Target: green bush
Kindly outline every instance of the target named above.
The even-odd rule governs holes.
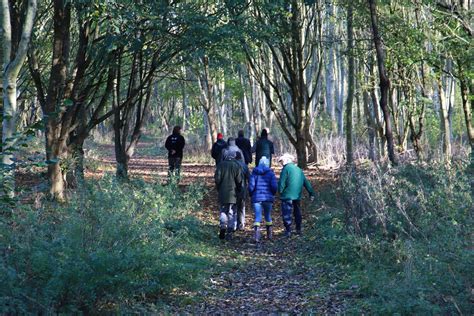
[[[462,164],[448,170],[441,166],[406,165],[392,170],[372,167],[342,175],[340,194],[343,198],[345,210],[335,209],[318,217],[317,241],[323,255],[318,261],[337,269],[337,274],[345,280],[339,286],[357,288],[358,299],[353,306],[354,312],[364,310],[377,314],[451,314],[472,312],[471,300],[473,251],[472,252],[473,206],[469,178]]]
[[[0,229],[0,313],[53,312],[68,312],[117,309],[121,305],[133,304],[151,297],[158,297],[180,287],[197,285],[202,270],[211,263],[211,256],[196,255],[203,250],[198,244],[209,237],[209,233],[192,214],[203,194],[203,187],[190,186],[184,194],[175,185],[165,186],[140,182],[120,186],[113,178],[108,177],[93,184],[88,182],[85,188],[76,194],[67,205],[47,203],[37,209],[25,206],[17,209],[10,218],[2,218]]]

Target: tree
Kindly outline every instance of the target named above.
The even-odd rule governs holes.
[[[29,0],[25,10],[25,18],[23,23],[20,39],[20,25],[15,25],[13,21],[18,19],[20,4],[6,0],[2,0],[1,7],[1,15],[3,39],[3,69],[2,78],[3,82],[2,145],[2,166],[10,175],[5,178],[8,179],[9,184],[4,183],[3,185],[7,195],[11,197],[14,195],[14,172],[15,166],[13,154],[18,113],[17,100],[17,81],[19,73],[27,55],[28,46],[30,42],[34,21],[37,9],[37,4],[36,0]]]
[[[346,143],[346,160],[348,165],[352,164],[353,160],[353,150],[352,127],[352,113],[354,94],[355,85],[354,83],[355,79],[354,62],[354,52],[353,48],[354,44],[353,33],[353,4],[349,2],[347,12],[348,12],[347,21],[348,47],[348,94],[346,104],[346,117],[345,121]]]
[[[262,33],[256,37],[257,47],[253,47],[248,41],[244,46],[246,55],[255,77],[264,93],[272,111],[277,119],[283,131],[296,150],[299,167],[307,168],[308,159],[307,150],[309,148],[311,161],[316,161],[316,148],[310,132],[310,118],[309,114],[311,103],[316,94],[321,74],[322,59],[314,61],[313,56],[320,47],[314,38],[318,32],[315,20],[317,16],[316,4],[312,2],[294,0],[277,3],[255,3],[253,17],[256,21],[252,34]],[[312,63],[316,63],[314,75],[316,79],[309,81],[304,72]]]
[[[390,88],[390,81],[385,66],[385,55],[383,45],[378,27],[376,7],[375,0],[368,0],[370,12],[372,33],[376,52],[379,75],[380,99],[380,106],[382,110],[385,124],[385,137],[387,142],[387,146],[389,158],[393,165],[397,165],[398,163],[394,148],[393,135],[392,130],[391,115],[388,106],[388,96]]]

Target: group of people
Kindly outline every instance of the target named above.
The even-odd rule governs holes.
[[[272,208],[277,192],[281,201],[281,208],[283,221],[285,228],[285,236],[289,237],[292,233],[292,218],[294,217],[296,229],[296,234],[301,234],[302,219],[300,202],[303,186],[307,191],[313,201],[315,194],[311,185],[300,168],[295,163],[295,157],[287,152],[277,159],[282,168],[279,181],[271,167],[271,163],[274,152],[273,143],[269,140],[267,131],[263,129],[259,139],[252,148],[249,140],[244,137],[244,132],[240,131],[237,139],[230,138],[225,142],[222,134],[218,134],[218,140],[213,146],[211,153],[216,162],[215,183],[217,188],[220,207],[220,226],[219,239],[231,239],[234,230],[243,230],[245,226],[245,200],[250,196],[254,213],[254,237],[256,242],[260,242],[261,236],[260,228],[263,216],[265,222],[267,239],[273,239],[273,234]],[[248,166],[252,161],[252,153],[256,156],[255,167],[250,174]]]
[[[244,132],[240,130],[236,139],[231,137],[226,141],[221,133],[217,133],[217,141],[212,145],[211,156],[215,159],[216,167],[214,178],[218,194],[220,213],[219,221],[220,225],[219,239],[232,239],[233,232],[245,229],[245,207],[246,201],[249,195],[254,213],[254,237],[256,242],[261,241],[261,233],[260,228],[263,216],[266,228],[266,235],[269,240],[273,238],[272,208],[277,193],[281,201],[281,212],[285,230],[285,236],[290,237],[292,233],[292,218],[294,217],[296,234],[301,234],[302,219],[301,208],[301,200],[303,187],[307,190],[312,201],[315,196],[314,190],[302,171],[295,163],[295,157],[287,152],[277,159],[282,167],[279,181],[271,167],[274,150],[273,142],[269,141],[267,129],[263,129],[257,142],[252,146],[249,139],[244,137]],[[175,126],[172,133],[165,142],[165,146],[168,151],[169,175],[179,175],[185,143],[184,138],[181,134],[181,127]],[[250,172],[249,165],[252,161],[255,152],[255,168]]]

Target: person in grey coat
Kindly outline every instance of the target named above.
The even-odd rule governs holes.
[[[231,156],[236,157],[236,153],[239,152],[240,154],[240,159],[237,160],[244,162],[242,163],[245,163],[243,154],[240,148],[237,146],[234,138],[230,137],[228,140],[227,145],[227,147],[222,150],[222,155],[223,159],[224,159],[229,156]]]

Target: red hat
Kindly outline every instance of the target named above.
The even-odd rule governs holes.
[[[223,139],[223,134],[222,133],[218,133],[217,135],[217,139]]]

